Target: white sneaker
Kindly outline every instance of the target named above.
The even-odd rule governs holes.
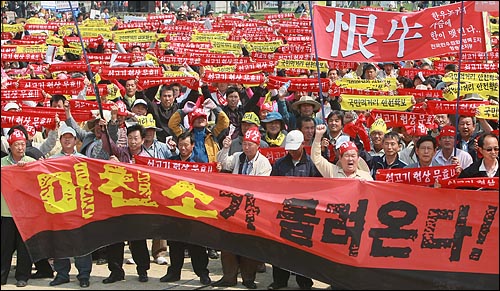
[[[159,256],[159,257],[155,259],[155,262],[159,265],[167,265],[168,263],[167,259],[165,257],[161,256]]]
[[[135,260],[134,262],[133,258],[130,258],[126,259],[125,263],[128,264],[133,264],[131,265],[135,264]]]

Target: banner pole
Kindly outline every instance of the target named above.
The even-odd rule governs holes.
[[[88,73],[95,92],[96,100],[98,104],[99,112],[101,119],[104,119],[103,110],[99,93],[98,87],[95,81],[95,78],[92,72],[91,67],[89,63],[85,48],[81,34],[80,30],[79,29],[77,18],[74,11],[72,6],[71,1],[68,1],[70,9],[72,13],[75,24],[80,42],[82,49],[83,54],[87,68]]]
[[[457,92],[456,106],[455,121],[455,125],[456,133],[454,137],[454,147],[453,156],[456,156],[456,149],[458,130],[459,111],[460,93],[460,86],[461,72],[462,54],[463,32],[463,18],[464,2],[463,0],[461,1],[460,22],[459,47],[459,52],[458,69],[457,74],[458,72],[457,83],[458,81]]]
[[[319,95],[320,99],[321,107],[322,118],[326,125],[326,121],[327,117],[325,115],[324,104],[324,100],[321,81],[321,74],[319,64],[316,39],[314,28],[314,24],[312,12],[313,12],[312,1],[308,1],[309,7],[309,12],[311,21],[311,25],[313,38],[316,65],[317,71],[319,90]]]

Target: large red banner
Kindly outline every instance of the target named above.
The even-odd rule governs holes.
[[[338,284],[350,289],[417,287],[423,289],[450,288],[465,289],[474,288],[498,289],[498,246],[499,240],[498,195],[496,191],[475,191],[432,188],[408,185],[347,179],[249,176],[164,169],[87,158],[63,157],[30,163],[24,167],[6,166],[2,168],[2,193],[33,259],[81,255],[113,242],[158,237],[189,242],[227,250],[273,264],[321,281]]]
[[[314,29],[319,58],[330,60],[368,62],[378,62],[420,59],[459,51],[460,41],[460,36],[462,32],[462,51],[476,52],[486,52],[489,42],[485,27],[486,17],[483,18],[483,14],[474,10],[474,1],[466,1],[462,11],[460,3],[428,8],[419,12],[403,13],[336,8],[315,5],[313,9]],[[461,10],[463,13],[463,25],[461,26]]]

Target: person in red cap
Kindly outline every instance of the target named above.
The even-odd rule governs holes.
[[[442,128],[437,138],[438,143],[440,148],[436,153],[433,159],[437,164],[442,165],[448,165],[455,164],[460,166],[459,171],[466,168],[472,164],[473,160],[470,154],[460,149],[454,149],[454,142],[456,135],[456,131],[454,126],[449,125]]]
[[[1,285],[6,285],[11,266],[13,253],[16,251],[17,255],[15,275],[17,287],[25,287],[30,277],[32,261],[27,249],[21,237],[8,206],[2,194],[0,192],[1,204],[1,256]],[[26,155],[26,138],[25,133],[18,129],[14,129],[7,139],[10,151],[9,155],[1,158],[1,167],[12,165],[24,166],[28,163],[36,160]]]
[[[322,124],[316,126],[316,132],[314,141],[311,150],[311,158],[314,164],[323,177],[332,178],[351,178],[363,180],[372,181],[373,179],[369,172],[358,169],[358,165],[360,158],[357,146],[352,141],[346,141],[339,146],[339,151],[340,157],[338,165],[333,164],[321,155],[321,140],[326,130],[326,125]]]
[[[204,163],[215,162],[217,154],[219,151],[219,141],[222,137],[222,133],[224,133],[229,126],[229,117],[224,113],[220,107],[216,105],[212,99],[206,99],[203,103],[201,108],[197,108],[195,104],[191,101],[187,102],[182,109],[177,110],[172,116],[168,122],[168,126],[177,137],[188,130],[193,132],[195,140],[195,147],[193,151],[195,161]],[[213,112],[216,117],[216,123],[211,131],[208,126],[207,115],[205,108]],[[190,128],[188,129],[184,128],[182,123],[186,114],[188,116]]]
[[[228,135],[223,141],[223,149],[217,154],[217,161],[221,163],[223,170],[229,171],[235,174],[262,176],[269,176],[272,170],[272,166],[267,158],[259,152],[261,137],[258,127],[254,126],[246,131],[242,143],[243,152],[237,152],[232,155],[228,155],[231,143],[231,139]],[[243,281],[243,285],[249,289],[257,289],[255,282],[257,268],[260,262],[222,250],[221,253],[221,260],[223,271],[223,277],[211,285],[217,287],[231,287],[237,285],[238,268],[241,272],[241,276]]]
[[[262,103],[261,107],[260,105],[259,117],[261,120],[266,119],[268,113],[273,112],[274,110],[273,105],[272,103],[264,102],[266,103]]]

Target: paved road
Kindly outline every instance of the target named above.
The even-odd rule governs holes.
[[[85,290],[249,290],[241,284],[241,277],[238,278],[238,285],[228,288],[219,288],[201,285],[198,278],[192,270],[190,259],[186,257],[180,281],[172,283],[163,283],[158,280],[165,275],[168,265],[159,265],[153,262],[151,264],[151,268],[148,272],[149,278],[149,282],[141,283],[137,280],[136,265],[123,264],[126,275],[125,280],[111,284],[103,284],[102,281],[110,274],[107,265],[96,265],[94,261],[90,282],[90,287]],[[29,280],[28,285],[22,289],[15,286],[16,281],[14,277],[15,270],[13,266],[8,279],[7,285],[0,286],[2,290],[68,290],[81,289],[76,278],[77,271],[73,263],[70,274],[70,282],[62,285],[51,287],[48,283],[53,279],[33,279]],[[267,289],[267,286],[272,283],[272,268],[268,263],[266,273],[257,273],[256,283],[259,289]],[[213,260],[211,259],[208,267],[213,283],[222,277],[222,269],[220,259]],[[299,288],[295,281],[295,277],[291,276],[289,283],[289,287],[282,290],[298,290]],[[328,285],[318,281],[314,281],[313,289],[326,289]],[[127,245],[125,248],[125,259],[132,257]],[[15,265],[15,257],[12,264]],[[167,260],[169,261],[168,255]]]

